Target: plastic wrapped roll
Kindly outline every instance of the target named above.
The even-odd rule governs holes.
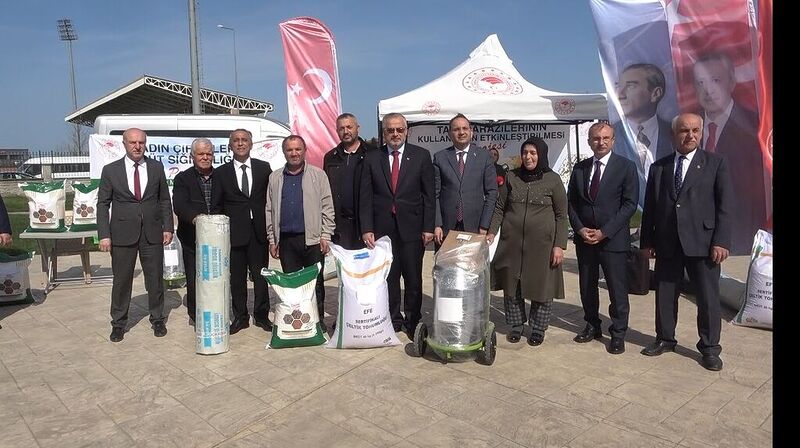
[[[224,215],[199,215],[196,220],[196,352],[200,354],[217,354],[229,351],[229,324],[231,299],[230,290],[230,219]]]
[[[465,232],[450,231],[440,250],[436,253],[433,271],[435,305],[433,327],[430,337],[437,343],[459,348],[476,343],[482,340],[489,318],[490,293],[489,288],[489,246],[484,236]]]

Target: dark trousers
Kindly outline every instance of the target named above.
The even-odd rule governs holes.
[[[182,253],[186,278],[186,306],[188,316],[192,319],[196,319],[196,241],[181,241]]]
[[[162,244],[149,244],[146,239],[142,234],[138,243],[130,246],[112,246],[111,253],[113,278],[110,313],[112,328],[125,328],[127,324],[132,289],[133,275],[137,254],[143,271],[148,298],[148,305],[151,324],[164,321],[163,259],[164,255]]]
[[[247,245],[231,247],[230,262],[230,284],[233,314],[234,319],[249,319],[247,307],[247,274],[249,269],[251,279],[254,285],[254,299],[253,316],[256,321],[267,321],[270,304],[268,290],[266,281],[261,274],[261,270],[266,264],[266,247],[264,243],[260,243],[251,224],[250,229],[251,236]]]
[[[305,235],[301,233],[297,234],[280,233],[279,252],[281,267],[284,273],[289,273],[294,272],[317,263],[321,263],[320,271],[317,277],[315,288],[315,292],[320,320],[324,318],[324,300],[325,296],[324,281],[324,257],[321,252],[320,245],[317,244],[310,246],[305,245]]]
[[[696,287],[696,301],[698,310],[697,325],[700,338],[696,346],[699,352],[705,355],[717,355],[721,354],[720,337],[721,330],[719,290],[720,265],[714,263],[707,257],[688,257],[681,254],[671,257],[656,257],[655,272],[657,284],[656,289],[656,332],[657,338],[668,342],[676,342],[675,335],[675,328],[677,324],[679,287],[683,278],[684,268],[688,274],[689,279]]]
[[[424,249],[421,238],[413,241],[402,241],[397,230],[397,225],[395,221],[395,229],[389,236],[392,244],[393,260],[387,279],[389,299],[389,308],[393,326],[404,324],[409,331],[414,331],[417,324],[421,319],[422,289],[422,264]],[[404,282],[404,302],[405,320],[400,312],[400,278],[401,274]]]
[[[594,245],[578,243],[575,248],[578,261],[580,297],[584,313],[584,320],[598,331],[601,327],[601,320],[599,316],[599,268],[602,267],[608,289],[610,302],[608,312],[612,322],[609,331],[611,337],[624,338],[627,331],[630,307],[629,302],[626,264],[627,252],[607,252]]]
[[[358,250],[366,247],[364,243],[355,219],[351,217],[337,216],[336,219],[336,228],[331,241],[347,250]]]

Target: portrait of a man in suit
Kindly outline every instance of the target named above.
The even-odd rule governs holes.
[[[458,114],[450,120],[448,133],[453,145],[434,154],[433,162],[434,168],[437,204],[436,213],[436,225],[434,236],[436,244],[441,244],[450,230],[457,230],[485,234],[490,224],[497,196],[497,175],[492,156],[487,150],[472,144],[473,131],[469,121],[463,114]]]
[[[733,61],[726,53],[713,53],[699,57],[693,67],[694,86],[698,101],[703,110],[704,126],[703,149],[708,152],[715,152],[723,155],[727,158],[733,182],[735,201],[733,214],[737,223],[733,230],[731,251],[735,255],[750,254],[754,234],[766,223],[766,193],[765,189],[763,159],[758,139],[758,113],[735,101],[733,93],[737,83]]]
[[[620,73],[617,85],[617,95],[624,117],[614,124],[615,145],[614,152],[635,162],[639,176],[639,206],[643,205],[644,189],[650,165],[655,161],[669,154],[672,150],[670,124],[657,115],[658,105],[665,96],[666,82],[664,74],[656,65],[647,63],[636,63],[628,66]]]
[[[123,145],[127,155],[103,167],[97,201],[97,224],[100,251],[111,252],[113,278],[111,304],[112,331],[110,337],[111,342],[118,342],[123,339],[127,324],[135,263],[138,254],[144,276],[151,324],[156,337],[166,336],[164,304],[163,271],[164,246],[171,242],[174,230],[172,206],[163,165],[158,161],[144,156],[146,145],[146,132],[136,128],[129,128],[123,134]]]

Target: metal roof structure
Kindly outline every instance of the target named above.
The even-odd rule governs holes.
[[[148,114],[165,113],[169,114],[192,113],[191,92],[191,85],[152,76],[145,75],[93,102],[65,117],[65,121],[92,127],[96,117],[103,114]],[[271,103],[208,89],[200,88],[201,106],[204,114],[227,114],[232,109],[238,109],[240,114],[257,115],[273,111],[275,106]]]

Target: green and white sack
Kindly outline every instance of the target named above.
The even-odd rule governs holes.
[[[20,301],[25,302],[29,302],[34,301],[30,290],[29,267],[33,254],[22,249],[6,248],[0,249],[0,303],[16,302]]]
[[[326,342],[325,336],[320,326],[315,295],[316,279],[322,264],[318,263],[298,271],[289,274],[263,268],[261,272],[278,296],[278,302],[275,307],[275,313],[272,336],[267,348],[279,348],[322,345]]]
[[[773,251],[772,234],[759,229],[754,238],[746,286],[745,290],[742,296],[740,310],[731,323],[737,325],[769,329],[773,329]]]
[[[85,231],[97,229],[97,199],[100,183],[100,179],[93,179],[89,181],[83,181],[73,182],[72,185],[74,191],[73,212],[72,224],[69,231]]]
[[[64,223],[65,201],[66,198],[64,180],[49,182],[34,182],[20,183],[19,186],[28,200],[29,210],[29,226],[27,231],[40,232],[62,232],[67,230]]]

